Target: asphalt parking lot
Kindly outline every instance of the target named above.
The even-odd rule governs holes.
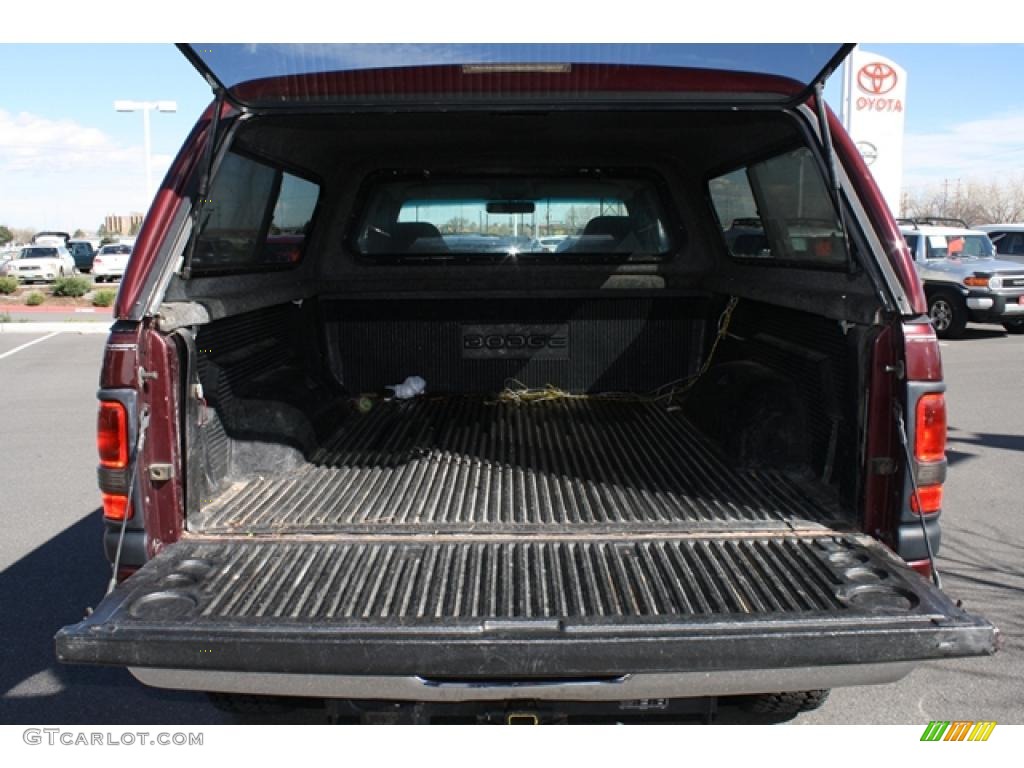
[[[98,496],[95,485],[94,401],[104,334],[81,334],[72,329],[55,334],[0,333],[0,526],[0,638],[0,723],[205,723],[234,722],[211,706],[203,696],[146,689],[122,669],[65,667],[54,662],[52,636],[59,627],[76,620],[102,596],[109,573],[100,550]],[[878,723],[922,724],[932,720],[995,720],[1001,723],[1024,723],[1024,610],[1024,500],[1024,337],[1009,337],[996,327],[974,326],[964,340],[943,343],[950,416],[950,474],[946,489],[943,544],[939,564],[947,593],[996,623],[1006,635],[1006,648],[993,658],[928,663],[893,685],[836,690],[822,710],[799,717],[797,723],[863,724]],[[302,710],[281,721],[323,722],[320,710]]]

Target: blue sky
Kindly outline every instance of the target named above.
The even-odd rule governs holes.
[[[95,228],[106,214],[145,210],[142,114],[115,113],[114,99],[173,100],[179,104],[177,114],[152,114],[154,177],[157,182],[210,98],[209,88],[171,44],[0,44],[0,223],[39,228]],[[892,58],[908,70],[904,183],[913,191],[949,178],[996,180],[1024,177],[1024,90],[1019,86],[1024,69],[1024,45],[865,44],[861,47]],[[839,93],[837,77],[825,95],[837,110]]]
[[[212,96],[208,87],[173,45],[36,44],[32,45],[0,44],[0,220],[11,226],[96,229],[106,214],[146,210],[143,152],[143,119],[141,113],[116,113],[112,107],[115,99],[177,101],[178,113],[151,115],[154,180],[158,182],[193,124]]]

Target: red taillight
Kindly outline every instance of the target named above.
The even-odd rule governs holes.
[[[918,488],[917,494],[911,494],[910,503],[911,509],[914,514],[931,514],[940,511],[942,506],[943,492],[943,485],[930,485]]]
[[[128,497],[123,494],[117,494],[101,493],[103,510],[103,516],[107,519],[117,521],[122,521],[126,519],[131,519],[133,512],[128,502]]]
[[[904,328],[906,361],[906,376],[909,381],[927,381],[938,382],[943,380],[940,350],[934,331],[930,324],[905,324]]]
[[[123,404],[115,401],[101,401],[99,408],[97,430],[97,445],[101,467],[113,469],[122,469],[128,466],[128,446],[127,413]]]
[[[939,461],[945,458],[945,450],[947,430],[946,407],[943,393],[929,393],[921,396],[917,403],[916,410],[915,441],[915,458],[922,462],[930,462]]]

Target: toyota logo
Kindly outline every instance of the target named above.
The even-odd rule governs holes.
[[[861,67],[857,74],[857,82],[860,89],[869,94],[880,95],[888,93],[895,88],[898,78],[894,69],[887,64],[880,62],[872,62]]]

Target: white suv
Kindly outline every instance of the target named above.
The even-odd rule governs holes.
[[[0,270],[0,275],[13,276],[26,283],[53,281],[58,278],[76,274],[75,262],[68,251],[62,245],[34,244],[21,249],[16,257],[4,263]]]

